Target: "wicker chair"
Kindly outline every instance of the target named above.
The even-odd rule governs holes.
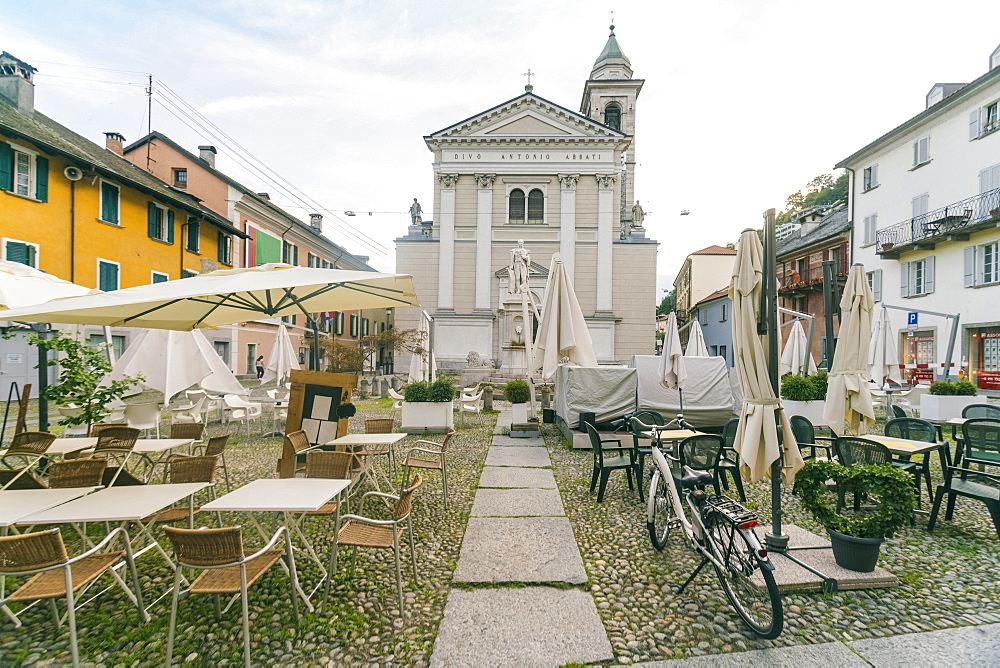
[[[638,493],[641,501],[644,497],[643,482],[645,467],[645,458],[651,455],[653,444],[652,440],[643,436],[642,432],[649,431],[651,426],[664,426],[665,422],[662,416],[657,412],[648,410],[637,412],[629,417],[628,426],[631,432],[633,441],[633,458],[636,462],[635,471]]]
[[[119,477],[125,469],[125,464],[132,453],[140,432],[139,428],[112,426],[101,429],[97,436],[98,441],[94,448],[93,456],[97,458],[104,458],[117,464],[117,468],[105,486],[109,487],[114,486]]]
[[[227,490],[227,493],[231,491],[231,487],[226,460],[225,451],[228,440],[232,435],[232,432],[218,436],[210,437],[207,444],[204,447],[203,455],[208,456],[214,456],[218,458],[217,469],[222,469]]]
[[[304,470],[305,464],[305,456],[308,451],[319,447],[311,444],[304,430],[298,430],[285,434],[282,449],[282,454],[277,463],[277,470],[280,478],[289,478]]]
[[[54,462],[50,465],[48,472],[48,484],[50,489],[88,487],[100,486],[107,466],[106,459],[77,459],[68,461]]]
[[[373,519],[365,516],[348,514],[341,517],[330,555],[330,575],[327,579],[325,597],[329,597],[332,574],[336,572],[338,563],[338,548],[342,545],[355,547],[350,566],[353,572],[359,547],[392,549],[394,554],[397,596],[400,617],[403,609],[402,580],[400,561],[400,540],[404,531],[404,524],[408,534],[414,582],[416,583],[417,576],[414,541],[410,517],[412,509],[412,497],[422,483],[422,477],[418,474],[411,485],[402,491],[398,496],[379,492],[366,492],[361,499],[359,512],[363,514],[365,501],[369,498],[378,498],[394,500],[392,519],[384,520]]]
[[[113,530],[93,548],[78,556],[70,558],[67,553],[58,528],[26,534],[0,537],[0,577],[35,574],[32,578],[0,603],[49,600],[58,627],[60,622],[55,599],[66,598],[72,660],[75,667],[80,665],[76,623],[77,593],[125,559],[132,584],[131,591],[123,578],[112,570],[111,574],[138,608],[142,621],[150,621],[145,611],[128,535],[124,528],[119,527]],[[101,552],[120,535],[124,544],[124,550]]]
[[[365,420],[365,434],[385,434],[394,433],[395,430],[393,418],[376,418]],[[394,449],[391,446],[383,448],[361,448],[363,453],[369,455],[388,455],[390,475],[394,475],[396,466],[395,465]]]
[[[183,529],[172,527],[164,527],[175,552],[175,569],[165,665],[171,666],[178,605],[182,582],[182,568],[203,570],[188,588],[189,595],[214,595],[217,616],[221,617],[219,596],[239,594],[241,598],[244,659],[246,666],[250,666],[249,616],[247,590],[266,572],[284,557],[288,564],[291,586],[291,600],[296,623],[298,619],[298,601],[296,569],[288,528],[280,527],[261,550],[251,553],[244,552],[241,526],[213,529]],[[284,549],[274,547],[284,537]]]
[[[15,472],[8,480],[4,482],[0,489],[16,488],[18,480],[25,476],[34,477],[32,470],[43,458],[44,454],[56,437],[48,432],[25,431],[15,435],[9,447],[0,458],[0,464]]]
[[[170,438],[175,439],[190,439],[199,443],[203,438],[205,429],[205,425],[203,422],[172,423],[170,426]]]
[[[216,456],[187,456],[177,455],[170,459],[167,469],[170,484],[191,483],[213,483],[217,460]],[[194,505],[194,495],[189,497],[187,506],[169,508],[143,519],[143,523],[151,522],[166,523],[187,520],[189,528],[193,528],[193,516],[200,512],[200,507]],[[212,499],[216,497],[213,485],[205,488]],[[221,513],[216,513],[218,525],[222,526]]]
[[[403,486],[407,486],[411,469],[415,468],[423,470],[437,470],[441,472],[442,480],[442,493],[445,509],[448,509],[448,478],[447,453],[451,439],[455,436],[456,431],[452,428],[445,436],[444,441],[440,444],[426,440],[416,440],[417,447],[410,448],[407,452],[404,462],[405,471]],[[413,456],[417,453],[422,456]],[[425,447],[420,447],[421,443]]]
[[[313,451],[306,454],[305,478],[316,478],[346,480],[352,480],[352,462],[355,458],[354,454],[344,451]],[[319,510],[306,512],[306,516],[327,516],[332,515],[337,511],[339,504],[337,500],[332,500],[322,506]]]

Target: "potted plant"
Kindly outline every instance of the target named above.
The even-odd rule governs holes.
[[[454,426],[453,407],[455,388],[453,380],[448,377],[441,377],[431,383],[424,381],[413,382],[403,388],[404,401],[402,405],[401,428],[406,433],[422,433],[426,431],[438,433],[445,433]]]
[[[503,388],[504,398],[512,404],[512,424],[524,424],[528,422],[528,410],[527,403],[529,400],[531,391],[526,381],[522,379],[515,379],[507,382]]]
[[[826,460],[811,460],[796,474],[795,487],[801,503],[828,531],[836,563],[846,569],[862,572],[872,572],[877,562],[880,546],[885,538],[910,522],[915,501],[913,484],[909,474],[890,465],[876,465],[848,467]],[[839,512],[831,506],[831,495],[826,489],[826,482],[831,479],[836,482],[839,493],[850,499],[858,491],[878,502],[874,509],[866,508],[859,511]]]
[[[781,379],[780,393],[783,400],[783,405],[788,415],[800,415],[806,417],[814,424],[825,424],[824,412],[828,381],[828,374],[824,369],[810,375],[787,374]]]
[[[977,387],[972,383],[965,379],[956,381],[938,381],[931,384],[929,394],[920,396],[920,414],[922,419],[931,420],[947,420],[956,417],[960,417],[964,408],[979,401]]]

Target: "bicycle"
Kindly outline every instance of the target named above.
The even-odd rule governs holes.
[[[674,593],[681,594],[707,564],[711,563],[728,598],[738,614],[753,631],[764,639],[775,639],[783,629],[783,612],[781,600],[773,575],[774,567],[753,529],[758,523],[756,515],[737,502],[726,497],[706,494],[705,486],[713,481],[712,473],[694,470],[682,465],[673,471],[660,447],[653,446],[652,455],[655,466],[650,483],[647,505],[647,527],[653,547],[662,552],[673,529],[681,528],[693,549],[702,555],[702,560],[684,583]],[[677,488],[677,479],[685,491],[686,506],[690,513],[690,521]],[[762,588],[751,579],[757,575],[763,582]],[[680,460],[671,456],[671,460],[680,466]],[[657,427],[652,428],[655,443]]]

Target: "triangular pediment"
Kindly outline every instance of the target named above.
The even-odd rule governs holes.
[[[613,140],[626,137],[623,133],[596,122],[580,114],[550,102],[531,93],[527,93],[432,134],[425,139],[453,139],[465,137],[513,138],[518,137],[541,138],[600,138]]]

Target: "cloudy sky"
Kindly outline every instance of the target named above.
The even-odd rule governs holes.
[[[417,196],[429,212],[432,201],[431,155],[421,137],[520,94],[530,67],[536,94],[569,108],[578,110],[584,82],[607,37],[612,8],[619,42],[639,78],[646,80],[637,108],[637,194],[646,209],[648,234],[659,241],[660,285],[670,282],[687,253],[714,243],[734,241],[743,227],[759,226],[763,210],[782,207],[786,196],[848,155],[924,108],[924,96],[934,82],[968,82],[986,72],[989,54],[999,43],[996,0],[839,0],[702,0],[684,3],[574,0],[479,3],[466,0],[385,1],[271,0],[36,2],[1,0],[0,47],[37,67],[36,108],[99,143],[104,131],[119,131],[131,142],[147,132],[146,75],[153,74],[152,126],[193,150],[205,142],[219,146],[218,167],[302,217],[322,206],[329,236],[384,271],[394,269],[393,239],[406,231],[408,203]],[[281,186],[239,160],[240,147],[286,181]]]

